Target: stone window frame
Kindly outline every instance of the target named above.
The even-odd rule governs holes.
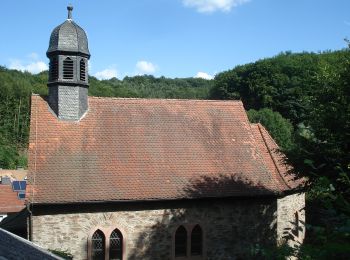
[[[98,227],[94,227],[89,233],[88,236],[87,247],[88,255],[88,259],[91,260],[92,258],[92,237],[94,233],[98,230],[99,230],[104,234],[105,238],[105,260],[109,260],[109,253],[110,237],[113,231],[117,229],[122,235],[122,260],[126,259],[126,234],[124,230],[118,227],[108,227],[96,226]]]
[[[190,260],[188,259],[195,260],[202,260],[206,259],[206,232],[202,223],[184,223],[176,226],[172,231],[172,246],[171,259],[176,260]],[[187,256],[185,257],[175,257],[175,238],[176,232],[180,226],[182,226],[186,229],[187,235],[187,248],[186,253],[187,251]],[[202,234],[202,255],[198,256],[191,256],[191,241],[192,231],[197,224],[201,228]]]

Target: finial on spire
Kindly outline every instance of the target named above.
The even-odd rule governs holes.
[[[68,19],[71,20],[72,18],[72,13],[73,7],[70,3],[67,7],[68,13]]]

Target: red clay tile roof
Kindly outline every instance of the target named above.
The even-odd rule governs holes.
[[[11,185],[0,185],[0,213],[12,213],[21,211],[25,206],[25,200],[19,200],[17,196],[17,192],[14,192]]]
[[[270,149],[277,147],[266,131],[259,125],[250,125],[241,101],[170,100],[158,99],[129,99],[89,97],[89,112],[78,122],[60,121],[50,112],[44,97],[32,96],[30,143],[29,148],[29,180],[33,185],[31,203],[63,203],[104,201],[159,200],[204,197],[253,196],[264,194],[276,194],[290,189],[293,185],[286,184],[286,180],[281,177],[285,171],[281,165],[274,163],[273,158],[277,155]]]
[[[265,165],[269,168],[270,172],[274,172],[276,177],[276,181],[281,182],[288,186],[289,188],[294,189],[298,187],[301,183],[300,180],[295,180],[295,176],[291,170],[292,168],[288,165],[286,165],[286,159],[284,154],[280,152],[279,148],[277,144],[269,134],[267,130],[259,123],[257,124],[251,124],[252,131],[255,136],[257,144],[259,148],[260,152],[264,159]]]

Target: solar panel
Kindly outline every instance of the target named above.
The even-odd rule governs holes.
[[[21,191],[19,192],[18,193],[18,198],[21,199],[25,199],[25,192]]]
[[[20,181],[20,186],[21,190],[24,190],[25,192],[26,188],[26,181]]]
[[[19,191],[20,189],[20,185],[19,181],[14,181],[13,180],[12,185],[14,191]]]
[[[13,181],[12,184],[13,191],[25,191],[26,189],[26,181]]]

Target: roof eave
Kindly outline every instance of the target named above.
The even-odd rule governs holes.
[[[125,203],[133,203],[156,202],[179,201],[193,201],[200,200],[223,199],[231,199],[254,198],[270,198],[274,197],[276,198],[282,196],[283,196],[284,192],[271,192],[273,193],[265,194],[240,195],[234,196],[223,196],[219,197],[217,196],[207,197],[185,198],[170,198],[166,199],[156,198],[145,199],[123,200],[116,200],[82,201],[72,201],[50,202],[36,202],[33,203],[29,201],[26,202],[32,205],[63,205],[92,204],[102,204]]]

